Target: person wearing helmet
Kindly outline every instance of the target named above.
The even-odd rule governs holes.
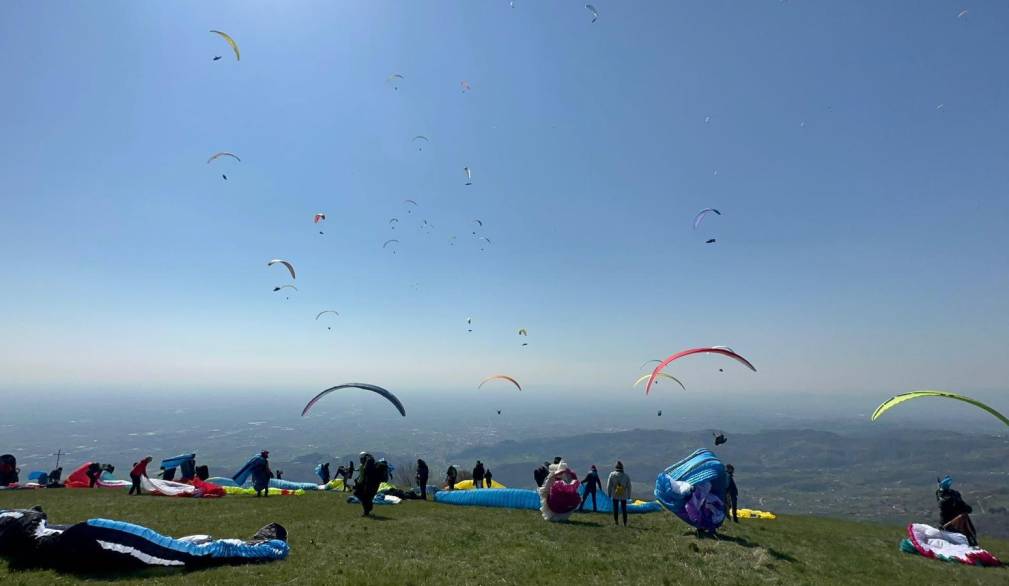
[[[940,521],[942,530],[960,533],[966,537],[970,546],[978,546],[976,530],[969,516],[973,508],[965,503],[960,493],[952,488],[953,479],[947,474],[943,479],[938,479],[938,487],[936,495],[940,510]]]

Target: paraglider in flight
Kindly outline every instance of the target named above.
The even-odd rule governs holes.
[[[522,343],[522,345],[520,346],[524,347],[528,346],[528,345],[527,341],[526,343]]]
[[[389,391],[379,386],[363,383],[348,383],[329,388],[323,391],[311,399],[304,408],[301,415],[305,416],[308,412],[321,398],[334,391],[349,388],[356,388],[373,392],[380,395],[393,404],[404,418],[406,414],[405,408],[397,397]]]
[[[716,239],[712,238],[705,241],[706,244],[709,244],[716,243]]]
[[[472,319],[471,317],[467,317],[466,320],[467,325],[471,325]],[[467,330],[468,332],[472,332],[473,331],[472,328],[468,328]]]
[[[277,292],[283,289],[288,288],[295,289],[293,290],[298,291],[297,287],[293,285],[285,285],[281,286],[276,286],[273,288],[273,292]]]
[[[209,164],[215,160],[223,156],[234,158],[236,161],[241,162],[241,159],[236,155],[230,152],[217,152],[209,157],[206,164]]]
[[[463,94],[471,89],[471,87],[468,81],[464,80],[463,79],[460,83],[460,84]]]
[[[497,410],[497,414],[500,415],[501,415],[502,410],[501,412],[501,410]]]
[[[226,181],[228,180],[228,178],[226,174],[222,174],[222,178]]]
[[[429,143],[429,139],[426,136],[420,135],[413,137],[412,141],[414,144],[418,144],[418,152],[423,150],[421,145],[424,143]],[[423,141],[419,144],[418,141]]]
[[[404,79],[403,75],[397,73],[393,73],[387,78],[386,82],[392,86],[394,90],[399,90],[399,82]]]
[[[595,23],[598,18],[598,12],[596,8],[592,5],[590,4],[586,4],[585,7],[590,11],[592,15],[592,19],[591,23]]]
[[[316,315],[315,320],[318,321],[321,316],[328,313],[331,313],[337,316],[341,315],[337,311],[333,310],[323,310]],[[327,326],[327,330],[331,330],[331,327]]]
[[[686,389],[682,382],[673,376],[667,373],[663,372],[658,374],[659,376],[670,379],[679,384],[684,391],[686,391]],[[638,378],[635,382],[633,386],[636,387],[642,382],[648,380],[651,376],[651,374],[645,374]],[[658,384],[658,381],[655,382]]]
[[[221,59],[223,57],[219,56],[215,56],[214,58],[213,56],[213,61],[217,61]]]
[[[385,242],[382,247],[384,250],[389,244],[394,243],[399,244],[399,240],[395,239],[390,239]],[[396,254],[396,250],[394,249],[392,254]]]
[[[710,123],[711,119],[711,116],[706,116],[704,120],[705,124]]]
[[[449,240],[449,244],[450,246],[454,246],[456,238],[456,236],[452,235],[454,236],[450,236]]]
[[[958,13],[957,18],[959,19],[969,14],[969,11],[965,9]]]
[[[717,434],[713,433],[714,443],[716,446],[724,444],[728,441],[725,435],[721,433]]]
[[[719,210],[712,208],[706,208],[697,213],[693,222],[693,228],[696,229],[698,228],[703,218],[710,213],[713,213],[717,215],[721,215],[721,212]]]
[[[470,168],[466,165],[464,168],[464,173],[466,176],[467,182],[464,184],[468,186],[472,185],[471,177],[472,175]]]
[[[524,328],[522,328],[518,330],[518,335],[523,336],[527,336],[527,330]]]
[[[482,380],[478,387],[481,388],[486,383],[493,380],[500,380],[509,382],[513,384],[520,392],[522,389],[520,385],[514,378],[506,375],[492,375]]]
[[[944,391],[928,390],[915,391],[894,396],[883,403],[875,410],[870,419],[874,421],[891,408],[903,402],[923,397],[939,397],[953,399],[968,403],[986,411],[1004,423],[1009,427],[1009,419],[991,407],[981,402],[966,396]]]
[[[662,410],[658,410],[657,415],[657,416],[661,417],[662,415]]]
[[[390,228],[394,230],[396,224],[400,221],[396,218],[392,218],[389,220]]]
[[[318,224],[321,221],[325,221],[326,219],[326,214],[323,212],[319,212],[314,215],[314,223]]]
[[[656,359],[652,359],[654,360],[649,360],[644,362],[639,368],[640,369],[651,363],[655,363],[658,364],[662,362],[663,361]]]
[[[211,30],[210,32],[219,35],[229,44],[233,51],[236,57],[236,61],[240,61],[240,52],[239,48],[237,44],[231,36],[223,32],[215,30]]]
[[[292,279],[296,279],[295,270],[293,266],[289,261],[281,259],[273,259],[268,262],[268,267],[278,263],[283,264],[287,269],[291,275]]]
[[[750,362],[740,355],[736,353],[723,348],[705,347],[689,349],[677,353],[670,356],[654,368],[646,387],[646,395],[650,392],[651,387],[657,377],[666,366],[677,359],[687,356],[700,353],[711,353],[720,354],[735,359],[755,372],[755,368]]]
[[[404,200],[405,205],[406,204],[412,205],[412,206],[416,207],[418,206],[417,202],[411,199],[408,199]],[[412,210],[409,208],[407,208],[407,212],[408,214],[412,214]]]

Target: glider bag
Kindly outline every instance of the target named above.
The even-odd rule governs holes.
[[[213,539],[205,535],[176,539],[161,535],[151,529],[128,523],[103,519],[94,519],[68,526],[47,526],[47,517],[40,507],[25,510],[0,510],[0,554],[20,565],[52,567],[72,571],[94,571],[107,572],[152,567],[198,568],[219,565],[285,560],[289,552],[286,529],[275,523],[263,527],[248,541],[233,539]]]

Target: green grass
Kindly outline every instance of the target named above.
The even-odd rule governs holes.
[[[1008,584],[1009,569],[974,568],[928,560],[897,551],[904,528],[809,517],[782,517],[773,521],[748,520],[726,527],[722,540],[697,539],[686,525],[665,512],[631,517],[629,528],[613,527],[612,518],[601,514],[575,515],[571,523],[547,523],[536,512],[449,506],[418,502],[378,508],[378,519],[361,519],[359,506],[346,504],[340,494],[310,494],[300,497],[229,497],[217,500],[129,497],[123,493],[100,490],[11,491],[0,495],[0,508],[21,508],[41,503],[55,525],[103,517],[143,524],[172,537],[207,532],[219,537],[249,537],[266,522],[275,521],[288,527],[292,551],[289,560],[262,565],[226,567],[186,573],[144,572],[115,577],[118,583],[237,584],[331,583],[376,584],[536,584],[559,581],[566,584],[671,584],[702,581],[724,584],[939,584]],[[83,577],[46,570],[12,571],[0,560],[0,582],[7,584],[42,584],[77,581]],[[985,545],[1004,560],[1009,558],[1008,542],[983,539]],[[96,583],[111,576],[87,576]]]

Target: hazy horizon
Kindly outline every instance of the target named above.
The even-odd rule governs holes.
[[[428,417],[427,403],[471,398],[489,413],[498,400],[516,412],[626,424],[664,413],[661,427],[676,414],[698,429],[740,421],[857,421],[890,396],[920,388],[966,393],[1009,411],[1009,363],[1003,359],[1009,322],[1009,198],[1006,193],[1009,82],[1003,74],[1009,28],[1009,5],[979,1],[961,18],[953,7],[919,3],[645,2],[606,4],[593,24],[581,2],[474,2],[446,0],[428,3],[332,2],[12,3],[0,6],[0,110],[5,126],[0,141],[0,247],[7,251],[0,304],[0,400],[18,404],[17,425],[43,420],[52,404],[85,396],[112,410],[121,396],[174,396],[180,409],[197,410],[208,397],[283,396],[293,415],[318,390],[352,380],[378,384],[399,393],[410,414],[398,427]],[[631,386],[643,363],[688,347],[727,344],[754,363],[755,373],[721,357],[693,356],[669,367],[688,391],[667,387],[649,396]],[[997,430],[993,418],[969,407],[926,400],[889,413],[879,425],[924,424]],[[514,375],[524,390],[492,385],[475,390],[485,375]],[[240,61],[210,29],[227,31],[242,48]],[[274,257],[293,261],[298,278],[266,262]],[[694,228],[694,215],[703,208],[720,209]],[[240,155],[208,163],[219,150]]]

